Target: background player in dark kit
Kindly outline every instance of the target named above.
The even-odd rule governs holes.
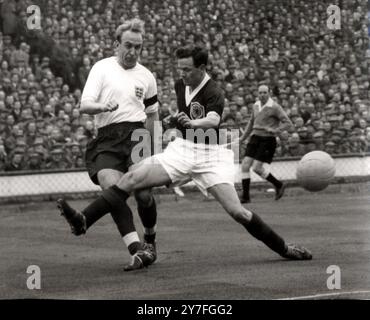
[[[251,118],[240,140],[240,144],[249,137],[245,157],[242,162],[242,181],[243,193],[241,199],[242,202],[250,202],[250,195],[249,191],[250,185],[250,170],[251,168],[259,175],[274,185],[276,192],[275,200],[279,200],[283,195],[285,186],[282,182],[275,178],[269,170],[266,165],[271,163],[276,149],[276,136],[283,131],[293,128],[293,124],[281,106],[274,101],[270,96],[269,89],[266,85],[261,85],[258,89],[259,100],[253,105],[253,109],[251,114]]]

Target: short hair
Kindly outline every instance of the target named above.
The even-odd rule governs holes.
[[[182,47],[177,49],[176,52],[176,57],[179,59],[185,58],[192,57],[193,63],[196,68],[202,65],[207,65],[208,61],[208,51],[205,49],[197,46],[195,47]]]
[[[144,35],[145,34],[144,23],[143,21],[137,18],[133,18],[135,19],[128,20],[126,21],[122,24],[118,26],[115,32],[115,37],[118,42],[122,41],[121,40],[122,33],[129,30],[130,31],[139,33],[142,35]]]
[[[260,84],[258,87],[258,93],[261,87],[266,87],[268,92],[269,93],[270,93],[270,89],[268,85],[264,84]]]

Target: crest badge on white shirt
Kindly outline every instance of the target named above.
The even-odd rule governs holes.
[[[135,93],[136,97],[140,100],[143,100],[144,94],[144,88],[142,87],[135,86]]]

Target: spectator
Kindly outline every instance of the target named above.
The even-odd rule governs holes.
[[[293,156],[295,157],[304,155],[306,152],[305,148],[304,147],[300,142],[300,139],[298,134],[297,133],[293,133],[289,139],[288,142],[288,151],[287,151],[289,156]]]
[[[16,15],[16,6],[17,4],[15,0],[7,0],[2,3],[0,15],[2,19],[2,32],[6,35],[15,35],[16,29],[17,18]]]
[[[66,169],[70,166],[69,165],[67,161],[63,156],[64,153],[62,149],[58,148],[56,148],[50,152],[51,158],[46,165],[46,168],[49,169]]]
[[[73,163],[73,168],[83,169],[87,168],[86,167],[83,157],[77,157]]]
[[[86,81],[89,73],[92,66],[91,65],[90,60],[86,55],[82,60],[82,66],[79,68],[78,73],[78,79],[80,88],[84,87]]]
[[[45,168],[45,166],[42,160],[42,156],[40,153],[34,152],[29,155],[29,159],[26,168],[28,170],[41,170]]]
[[[11,157],[11,161],[5,167],[5,171],[19,171],[24,170],[25,167],[23,162],[24,158],[24,156],[23,152],[19,151],[15,151]]]

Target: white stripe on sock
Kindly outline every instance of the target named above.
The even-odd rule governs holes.
[[[127,247],[134,242],[140,242],[139,236],[138,235],[136,231],[132,232],[127,234],[123,237],[122,238],[124,242]]]

